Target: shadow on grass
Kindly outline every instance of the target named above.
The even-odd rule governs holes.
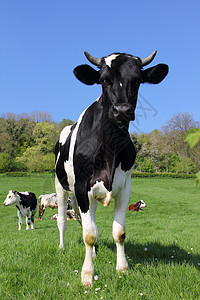
[[[127,258],[128,256],[129,268],[133,268],[139,263],[143,264],[148,263],[152,263],[156,265],[157,263],[162,262],[166,264],[175,263],[182,265],[185,264],[193,265],[200,272],[200,255],[193,253],[193,249],[189,248],[186,250],[183,249],[174,244],[166,246],[158,242],[154,242],[145,244],[135,244],[128,241],[125,245],[125,251]],[[108,242],[104,240],[104,244],[113,251],[116,251],[116,247],[114,242]]]

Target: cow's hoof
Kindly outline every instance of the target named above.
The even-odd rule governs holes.
[[[128,272],[128,267],[129,269],[128,264],[129,263],[123,262],[125,263],[119,266],[119,265],[116,266],[116,270],[119,272],[126,273]]]
[[[92,280],[92,276],[85,276],[84,280],[83,278],[82,280],[82,284],[85,289],[91,288],[93,285]]]
[[[81,278],[81,282],[83,286],[87,289],[93,286],[92,282],[93,280],[93,272],[84,271],[82,269]]]

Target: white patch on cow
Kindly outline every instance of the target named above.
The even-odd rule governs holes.
[[[68,125],[70,126],[66,126],[61,132],[60,136],[59,141],[61,144],[62,145],[64,145],[69,134],[71,129],[72,125]]]
[[[67,174],[68,181],[70,190],[72,192],[74,192],[74,185],[75,181],[74,166],[73,160],[74,150],[75,144],[78,130],[83,117],[87,109],[85,109],[80,116],[77,123],[75,128],[74,129],[72,133],[70,145],[69,152],[69,160],[64,163],[64,167]]]
[[[95,199],[99,201],[105,207],[107,207],[109,204],[111,200],[111,196],[112,192],[109,192],[105,187],[103,181],[96,181],[96,182],[88,193],[89,200],[90,199]]]
[[[140,200],[141,203],[140,208],[145,208],[146,207],[146,203],[142,200]]]
[[[110,67],[111,67],[111,64],[114,59],[117,59],[115,58],[119,56],[119,54],[113,54],[105,58],[106,65]]]
[[[25,191],[27,192],[21,192],[21,194],[28,195],[29,195],[29,192]]]

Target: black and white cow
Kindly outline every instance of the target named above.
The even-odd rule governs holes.
[[[3,204],[6,206],[12,205],[16,205],[17,209],[17,213],[19,220],[18,226],[19,225],[18,229],[21,230],[22,222],[22,216],[26,217],[26,229],[29,230],[31,224],[31,229],[34,229],[34,217],[37,210],[37,199],[34,193],[28,192],[19,192],[10,190]]]
[[[116,243],[117,249],[117,261],[116,270],[121,271],[127,270],[128,266],[124,251],[124,244],[126,233],[126,211],[131,192],[131,176],[136,154],[133,143],[128,132],[129,122],[135,120],[135,111],[139,87],[141,83],[147,82],[156,84],[161,82],[168,73],[168,66],[164,64],[159,64],[143,71],[143,67],[149,64],[155,58],[156,50],[150,55],[143,59],[127,54],[115,53],[101,59],[93,57],[89,53],[85,52],[86,57],[90,62],[98,67],[98,71],[87,65],[80,65],[74,69],[75,76],[82,82],[88,85],[96,83],[102,85],[102,95],[81,114],[76,124],[64,128],[56,145],[56,177],[55,182],[58,201],[58,218],[57,222],[60,233],[60,248],[64,247],[64,232],[66,228],[66,207],[69,192],[75,196],[77,206],[81,214],[83,230],[83,237],[86,249],[86,254],[81,274],[82,284],[86,287],[91,285],[94,272],[94,268],[92,260],[93,251],[93,247],[97,241],[98,231],[95,221],[95,214],[98,202],[102,203],[105,207],[109,205],[111,197],[115,199],[115,203],[113,229],[113,237]]]

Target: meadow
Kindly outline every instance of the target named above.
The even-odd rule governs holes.
[[[57,212],[48,208],[45,212],[42,221],[38,221],[38,212],[36,215],[35,230],[25,231],[25,219],[21,231],[18,231],[17,207],[8,207],[0,206],[0,299],[43,299],[47,300],[74,299],[171,299],[200,299],[200,190],[193,187],[193,179],[155,178],[133,178],[131,199],[129,204],[143,199],[148,206],[141,212],[127,211],[127,230],[125,246],[129,269],[128,273],[118,273],[115,268],[116,262],[116,248],[112,236],[112,228],[114,203],[112,199],[110,206],[105,209],[100,203],[97,209],[96,218],[99,234],[97,248],[97,256],[94,260],[95,278],[93,287],[87,290],[81,286],[80,275],[85,253],[85,249],[82,239],[82,230],[80,225],[74,220],[67,222],[67,230],[65,236],[65,250],[58,250],[59,234],[56,222],[50,219]],[[9,189],[20,191],[33,191],[37,197],[41,194],[54,192],[54,179],[48,175],[32,175],[28,177],[18,178],[0,176],[0,192],[1,204],[5,199]]]

